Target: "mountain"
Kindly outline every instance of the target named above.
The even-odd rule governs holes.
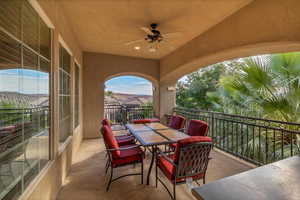
[[[153,99],[152,95],[141,95],[131,94],[113,93],[107,93],[106,91],[105,96],[105,104],[129,104],[140,105],[150,103],[152,103]]]
[[[32,107],[49,106],[49,96],[46,94],[24,94],[16,92],[0,92],[0,102],[6,103],[10,103],[16,105],[22,105],[28,107]]]

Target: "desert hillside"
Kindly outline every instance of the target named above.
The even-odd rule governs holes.
[[[106,93],[105,96],[105,104],[132,104],[141,105],[149,103],[152,103],[152,96],[150,95],[139,95],[131,94],[113,93]]]
[[[32,107],[49,106],[49,96],[46,94],[25,94],[14,92],[0,92],[0,103],[7,103],[15,105],[21,105],[27,107]]]

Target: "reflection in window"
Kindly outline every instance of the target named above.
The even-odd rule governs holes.
[[[61,143],[65,142],[67,138],[71,135],[71,106],[70,102],[71,100],[70,85],[71,81],[70,68],[70,64],[71,58],[67,51],[61,45],[60,47],[60,58],[59,77],[59,81],[60,79],[59,86],[59,121],[60,141]]]
[[[43,168],[49,159],[49,152],[50,114],[49,110],[51,69],[50,59],[51,45],[51,31],[38,16],[26,0],[10,0],[8,1],[0,1],[0,98],[0,200],[16,199]],[[14,39],[24,39],[21,42]]]

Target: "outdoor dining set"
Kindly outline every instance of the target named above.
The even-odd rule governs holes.
[[[141,175],[141,182],[143,185],[144,177],[144,159],[146,155],[146,151],[150,151],[152,155],[145,184],[150,185],[150,177],[153,166],[155,163],[155,186],[157,186],[159,181],[166,189],[172,199],[176,199],[176,186],[183,183],[195,181],[199,184],[197,181],[202,179],[204,185],[208,163],[210,159],[209,155],[213,146],[211,138],[207,136],[208,130],[208,124],[200,120],[190,120],[186,128],[184,128],[185,124],[185,118],[181,116],[176,115],[172,116],[168,125],[164,125],[157,119],[143,119],[133,120],[128,124],[125,125],[126,129],[126,133],[122,135],[118,135],[113,132],[111,124],[106,118],[102,122],[101,132],[106,149],[107,162],[106,165],[106,174],[110,168],[110,175],[106,190],[110,189],[111,183],[123,177],[134,175]],[[140,164],[141,168],[139,173],[133,173],[124,175],[114,178],[113,171],[117,168],[134,164]],[[159,169],[173,186],[172,193],[168,188],[165,182],[159,176]]]

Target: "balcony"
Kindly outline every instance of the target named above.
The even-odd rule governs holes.
[[[104,191],[109,177],[105,173],[105,165],[106,161],[105,154],[105,148],[102,139],[91,139],[83,142],[77,155],[65,184],[59,194],[57,200],[71,199],[78,200],[87,199],[92,200],[101,198],[102,199],[109,199],[120,200],[125,199],[156,199],[158,200],[169,199],[168,193],[161,186],[155,189],[154,177],[154,173],[152,173],[150,184],[150,186],[142,185],[140,183],[140,178],[136,176],[123,178],[113,183],[109,192]],[[207,182],[210,182],[229,176],[246,171],[254,167],[242,161],[216,149],[211,152],[212,159],[208,166],[207,175]],[[178,199],[194,199],[191,194],[187,189],[185,185],[180,185],[177,189]],[[126,173],[136,170],[133,166],[128,166],[119,171]],[[148,170],[150,159],[149,153],[146,158],[144,171]]]
[[[210,127],[209,134],[213,139],[214,147],[212,154],[213,159],[208,168],[208,183],[257,167],[288,159],[299,154],[299,142],[300,126],[298,118],[299,110],[289,109],[296,117],[286,122],[176,107],[176,82],[182,77],[203,67],[228,60],[266,54],[300,51],[300,20],[299,15],[300,3],[296,0],[260,0],[202,1],[196,0],[144,1],[132,0],[106,1],[84,0],[0,0],[0,200],[37,200],[78,199],[168,199],[167,193],[163,189],[139,184],[138,178],[129,177],[113,183],[110,193],[104,191],[107,178],[104,174],[104,166],[105,162],[103,140],[99,137],[100,121],[108,117],[114,124],[116,130],[133,119],[156,117],[166,124],[170,115],[174,114],[184,116],[187,120],[198,119],[208,122]],[[152,83],[150,91],[153,98],[153,106],[143,107],[132,107],[116,105],[105,107],[105,83],[113,77],[131,75],[146,79]],[[180,199],[193,198],[184,186],[180,185],[178,194]],[[297,63],[294,67],[283,72],[299,72]],[[299,109],[299,102],[289,101]],[[145,171],[149,164],[149,156],[147,156]],[[127,167],[126,171],[132,171],[135,167]],[[290,78],[298,81],[299,75]],[[296,89],[295,99],[299,100]],[[280,86],[282,81],[274,81]],[[284,91],[280,87],[278,94]]]
[[[272,136],[278,134],[285,136],[295,134],[299,134],[299,129],[300,125],[295,123],[290,123],[239,116],[180,108],[174,108],[174,113],[183,115],[188,119],[200,119],[208,121],[211,123],[209,134],[214,138],[215,147],[211,154],[212,159],[208,166],[207,175],[207,183],[211,182],[243,172],[254,168],[258,166],[273,162],[298,154],[299,149],[295,144],[292,136],[290,142],[284,141],[279,141],[279,148],[272,146],[274,139],[265,137],[267,132],[272,132]],[[154,175],[151,176],[150,186],[140,185],[138,177],[125,178],[113,183],[110,193],[105,191],[108,178],[104,171],[106,159],[105,156],[105,149],[102,139],[93,139],[84,141],[74,162],[69,176],[58,197],[59,200],[68,199],[96,199],[100,196],[106,199],[150,199],[168,199],[169,197],[163,187],[154,188]],[[116,130],[126,123],[127,116],[151,117],[152,109],[148,107],[127,109],[122,106],[106,106],[106,116],[116,123],[115,128]],[[177,199],[194,199],[185,185],[180,185],[177,191]],[[261,154],[256,154],[251,151],[249,147],[253,147],[253,137],[258,137],[259,139],[257,150]],[[146,166],[144,170],[148,169],[150,161],[149,153],[146,157]],[[123,168],[125,172],[135,171],[133,166]],[[291,127],[298,131],[290,131]],[[123,110],[122,113],[119,109]]]

